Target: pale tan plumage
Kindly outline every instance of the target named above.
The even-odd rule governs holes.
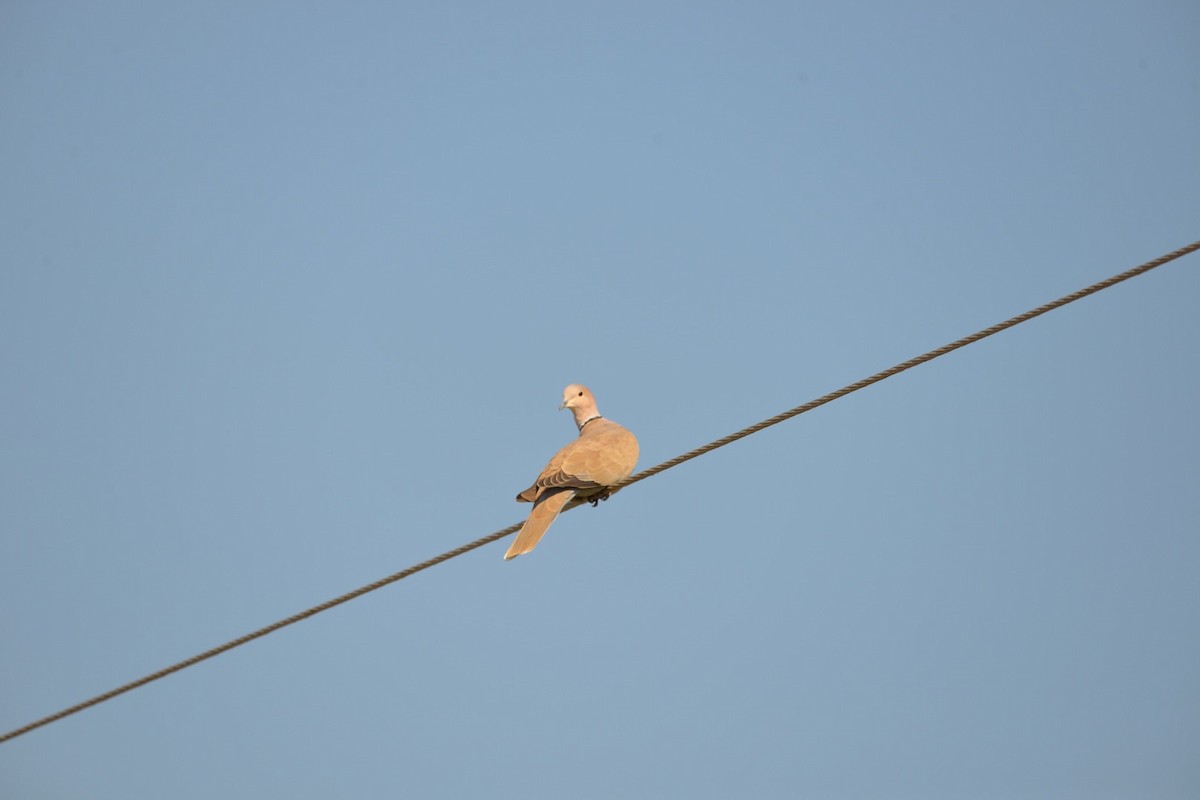
[[[532,486],[517,495],[517,501],[535,503],[529,516],[505,555],[506,560],[532,551],[556,517],[569,502],[577,497],[584,500],[606,499],[611,494],[610,487],[631,475],[638,459],[638,443],[636,437],[621,425],[600,416],[592,393],[584,386],[573,384],[564,389],[562,408],[570,408],[580,432],[577,439],[559,450],[543,470]]]

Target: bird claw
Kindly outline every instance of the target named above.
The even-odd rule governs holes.
[[[600,494],[595,495],[587,501],[594,508],[598,506],[599,502],[608,500],[612,493],[606,491]]]

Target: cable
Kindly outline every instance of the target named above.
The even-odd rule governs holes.
[[[1163,265],[1200,249],[1200,240],[1131,269],[957,340],[789,410],[636,474],[617,486],[619,488],[635,483],[769,427],[838,399],[866,387],[1017,325]]]
[[[828,403],[897,374],[1139,275],[1200,249],[1200,240],[1153,260],[904,362],[676,457],[632,476],[614,488],[623,488],[769,427]],[[196,664],[317,614],[510,535],[518,530],[522,522],[508,527],[381,579],[119,687],[1,735],[2,743]],[[567,509],[578,506],[582,501],[574,501]]]
[[[247,634],[153,673],[4,734],[0,736],[1,743],[115,697],[235,648],[402,579],[502,538],[517,531],[524,522],[520,522],[369,584]]]

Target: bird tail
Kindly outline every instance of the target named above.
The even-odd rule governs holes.
[[[561,511],[576,494],[574,489],[565,489],[545,494],[536,502],[527,519],[504,557],[505,561],[532,551]]]

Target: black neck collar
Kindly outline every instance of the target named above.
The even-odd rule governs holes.
[[[598,419],[602,419],[602,416],[597,414],[597,415],[589,418],[579,425],[580,432],[591,422]]]

